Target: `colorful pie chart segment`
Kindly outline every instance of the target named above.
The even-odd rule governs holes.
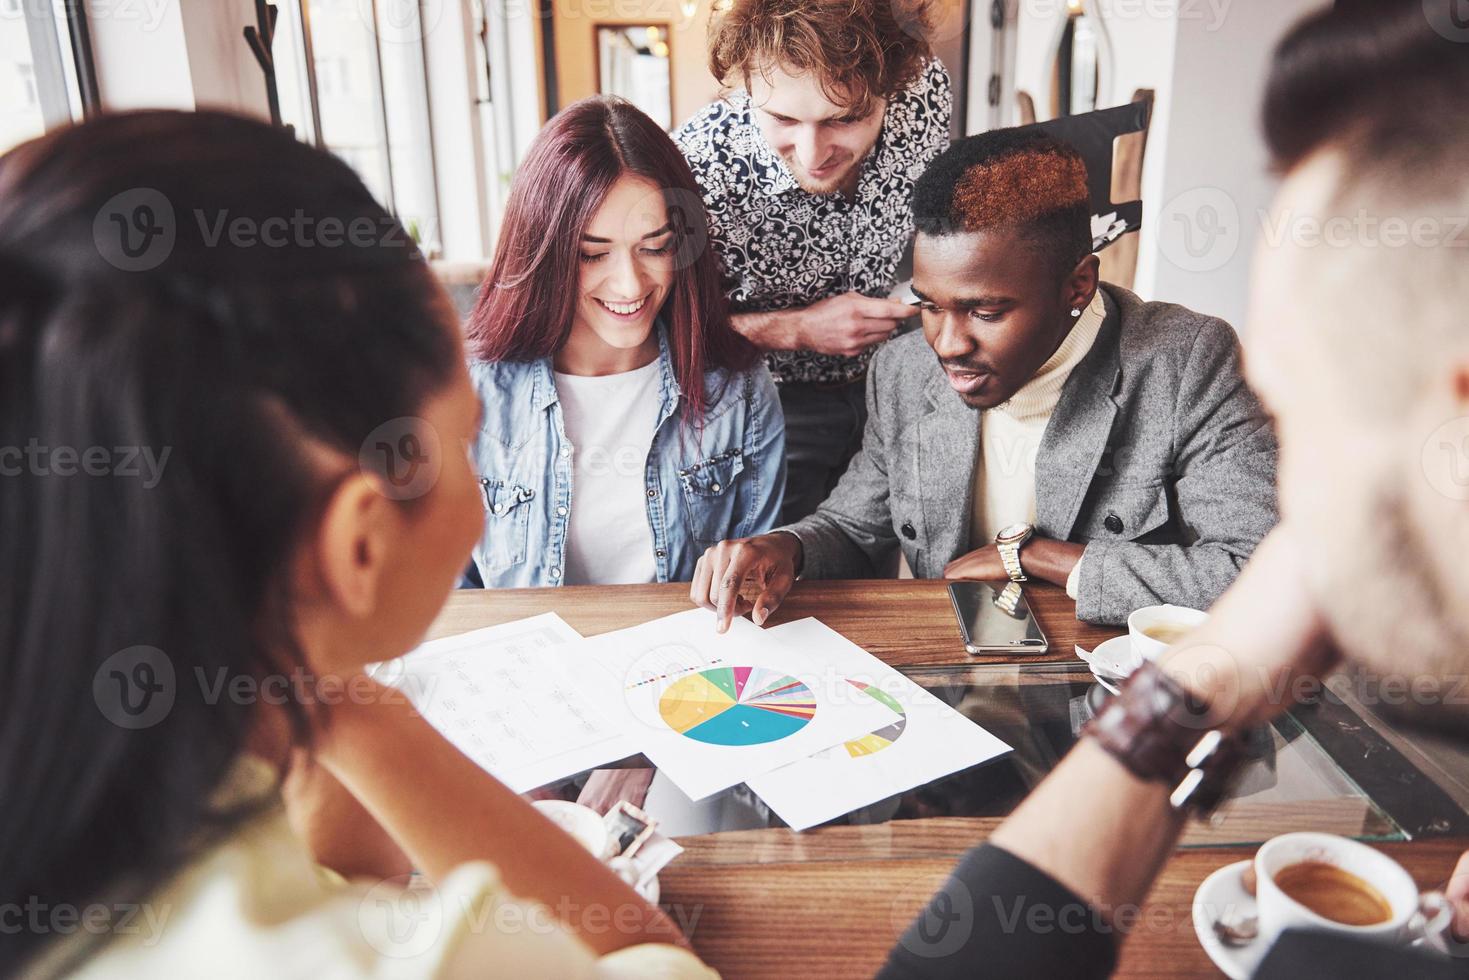
[[[785,673],[756,667],[723,667],[703,670],[677,680],[664,691],[659,700],[660,716],[673,730],[691,739],[713,745],[740,746],[763,744],[788,737],[803,729],[816,714],[816,699],[808,686]]]
[[[894,722],[859,738],[845,742],[845,749],[852,758],[874,754],[889,747],[901,736],[907,724],[906,711],[903,705],[890,695],[875,686],[854,680],[848,680],[851,684],[869,696],[890,708],[897,716]]]

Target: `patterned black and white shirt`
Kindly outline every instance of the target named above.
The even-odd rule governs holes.
[[[814,195],[805,191],[759,130],[748,93],[740,90],[703,108],[673,135],[701,186],[710,221],[711,241],[721,260],[734,312],[743,313],[799,308],[852,290],[875,298],[886,297],[895,285],[896,271],[914,231],[911,204],[914,184],[930,162],[948,146],[952,101],[949,75],[935,58],[909,87],[888,102],[877,143],[864,162],[855,195]],[[766,357],[776,382],[838,383],[861,377],[873,352],[854,358],[800,351],[772,351]]]

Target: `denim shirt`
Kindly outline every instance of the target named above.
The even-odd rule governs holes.
[[[785,486],[784,421],[776,388],[763,364],[742,372],[710,370],[705,379],[709,402],[702,424],[684,424],[680,410],[682,393],[674,374],[664,328],[659,324],[660,409],[643,475],[658,582],[690,581],[702,551],[721,540],[764,533],[776,525]],[[471,362],[470,372],[484,407],[484,420],[473,453],[486,511],[486,527],[462,586],[500,588],[562,585],[571,509],[575,504],[571,445],[565,431],[550,357],[532,362]]]

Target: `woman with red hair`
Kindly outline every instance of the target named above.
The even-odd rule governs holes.
[[[784,488],[784,424],[776,390],[755,349],[731,325],[698,186],[673,141],[647,116],[621,99],[598,97],[576,103],[552,119],[537,138],[514,181],[495,256],[469,324],[471,369],[485,412],[474,455],[488,520],[466,582],[486,588],[689,581],[702,551],[718,541],[760,534],[775,525]]]

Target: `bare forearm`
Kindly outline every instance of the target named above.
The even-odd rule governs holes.
[[[1168,804],[1168,787],[1138,779],[1091,739],[1085,737],[995,832],[989,842],[1016,855],[1068,887],[1110,920],[1119,908],[1140,904],[1173,848],[1185,822]]]
[[[1060,541],[1036,536],[1024,545],[1020,552],[1021,567],[1027,576],[1040,579],[1049,583],[1064,587],[1074,567],[1081,559],[1086,547],[1084,544]]]
[[[684,942],[675,926],[568,835],[554,826],[524,800],[482,770],[434,731],[411,707],[396,702],[341,706],[318,742],[317,759],[357,798],[403,847],[419,869],[439,879],[463,863],[481,859],[495,864],[507,888],[519,897],[546,905],[593,950],[601,954],[643,942]],[[601,928],[609,922],[619,923],[616,929]]]
[[[803,331],[804,309],[792,309],[772,312],[738,314],[731,318],[735,329],[762,350],[799,350],[804,348]]]

